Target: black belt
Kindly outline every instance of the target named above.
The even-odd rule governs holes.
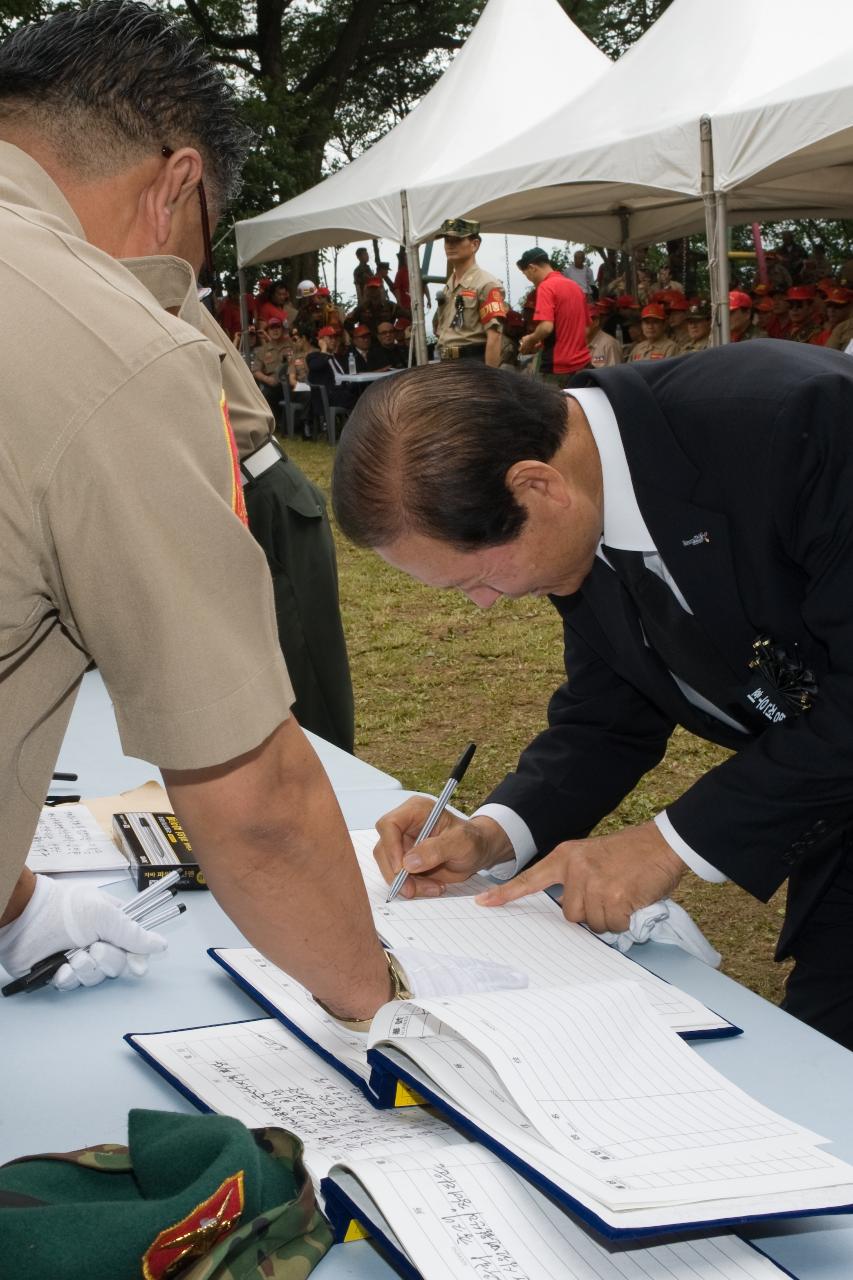
[[[466,359],[474,359],[483,361],[485,357],[485,343],[473,343],[469,344],[441,346],[441,360]]]

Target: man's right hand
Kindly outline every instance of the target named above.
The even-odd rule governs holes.
[[[513,858],[513,850],[504,830],[490,818],[481,817],[465,820],[445,810],[432,836],[414,849],[415,842],[432,808],[432,801],[425,797],[413,797],[376,823],[380,838],[373,854],[385,879],[390,883],[402,866],[411,873],[401,889],[400,897],[436,897],[443,893],[445,885],[462,882],[476,873]]]

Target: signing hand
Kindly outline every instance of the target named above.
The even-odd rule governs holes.
[[[499,906],[555,884],[564,885],[562,908],[567,920],[586,924],[596,933],[610,932],[619,933],[627,929],[632,912],[671,895],[686,870],[685,863],[674,853],[652,821],[609,835],[566,842],[557,846],[549,855],[505,884],[479,896],[476,901],[483,906]]]
[[[483,817],[465,820],[445,810],[432,836],[414,849],[415,841],[432,808],[432,801],[425,797],[413,797],[378,821],[379,842],[374,850],[374,856],[385,879],[390,883],[403,865],[411,874],[399,893],[401,897],[434,897],[442,894],[445,885],[464,881],[477,872],[514,857],[512,849],[504,831],[491,819]]]

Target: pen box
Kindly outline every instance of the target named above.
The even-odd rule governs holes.
[[[194,857],[190,841],[175,815],[171,813],[125,812],[113,815],[114,837],[119,848],[128,861],[130,872],[139,890],[173,870],[177,870],[181,877],[177,887],[181,890],[207,888],[206,880]]]

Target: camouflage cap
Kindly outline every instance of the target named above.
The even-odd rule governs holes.
[[[441,238],[445,236],[466,237],[480,237],[480,222],[459,218],[449,218],[444,221],[438,230],[436,238]]]
[[[59,1276],[104,1280],[141,1275],[146,1280],[261,1280],[303,1280],[332,1245],[331,1233],[316,1206],[313,1188],[302,1161],[302,1142],[280,1128],[249,1131],[238,1120],[218,1115],[189,1115],[137,1110],[130,1112],[128,1147],[107,1144],[78,1151],[24,1157],[0,1167],[0,1234],[5,1258],[16,1258],[20,1276],[32,1280],[55,1280]]]

